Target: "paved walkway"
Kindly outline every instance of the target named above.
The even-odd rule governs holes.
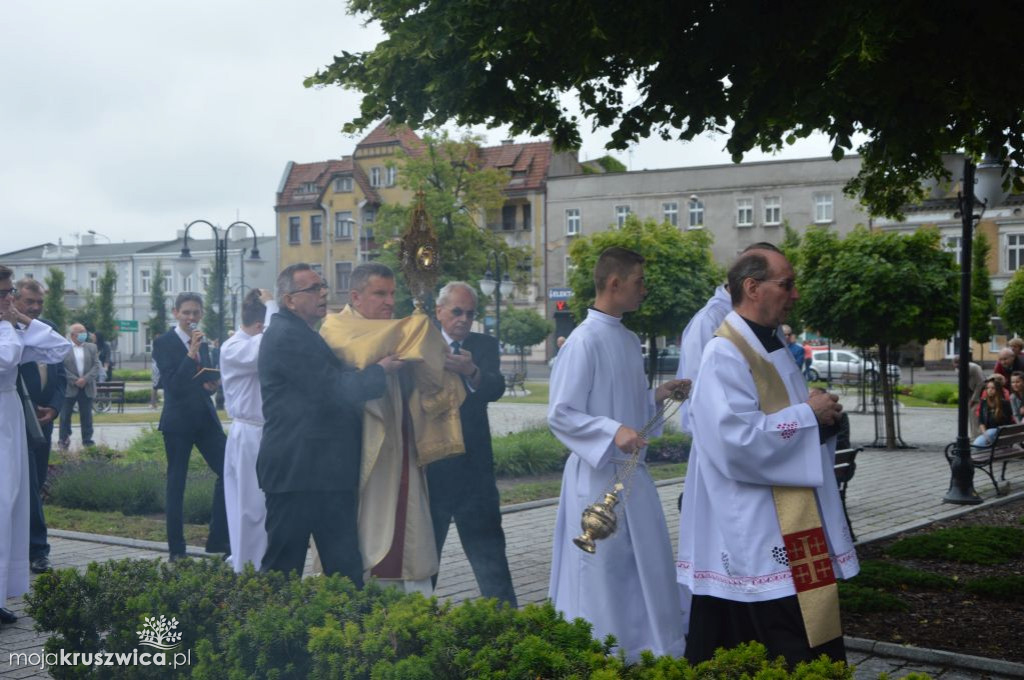
[[[940,449],[955,433],[955,411],[932,409],[904,409],[902,422],[904,440],[921,448],[896,451],[866,450],[859,455],[856,475],[848,490],[848,506],[854,529],[862,543],[969,510],[941,502],[949,484],[949,469]],[[855,677],[875,679],[882,670],[897,678],[915,670],[945,679],[1024,677],[1024,665],[1001,663],[997,660],[977,660],[929,650],[910,650],[868,641],[850,641],[851,661],[859,664]],[[504,517],[508,556],[520,603],[539,602],[546,597],[556,505],[552,502],[539,502],[508,508]],[[152,559],[164,557],[164,546],[147,542],[119,540],[120,546],[95,541],[106,539],[53,532],[51,559],[56,567],[83,567],[91,561],[132,557]],[[9,653],[39,651],[45,638],[33,631],[21,600],[9,604],[22,617],[17,624],[0,628],[0,677],[49,677],[35,668],[11,668],[8,664]],[[443,554],[437,596],[458,601],[480,595],[454,530]],[[518,429],[543,418],[544,406],[520,408],[499,404],[493,411],[502,428]],[[679,520],[675,501],[682,488],[681,480],[662,482],[659,489],[674,544]],[[851,417],[854,443],[873,437],[871,418],[854,413]],[[1024,461],[1011,462],[1007,476],[1011,481],[1012,497],[1024,496]],[[979,474],[975,477],[976,488],[988,505],[995,500],[994,490],[987,478]]]

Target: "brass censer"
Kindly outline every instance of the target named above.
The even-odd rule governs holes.
[[[629,460],[616,475],[616,479],[609,490],[604,493],[603,499],[588,506],[582,513],[581,522],[582,533],[573,539],[576,546],[588,553],[596,553],[596,540],[605,539],[617,530],[617,518],[614,509],[620,500],[620,494],[628,495],[628,484],[639,461],[640,450],[636,449],[632,454]],[[639,436],[644,439],[654,430],[672,416],[689,396],[690,382],[687,381],[677,387],[662,404],[651,419],[639,432]]]

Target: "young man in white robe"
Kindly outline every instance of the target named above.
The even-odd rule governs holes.
[[[594,638],[601,639],[611,633],[628,658],[635,661],[645,648],[659,655],[682,656],[685,646],[681,592],[673,574],[671,542],[658,494],[643,461],[646,443],[640,432],[656,412],[656,404],[687,382],[672,380],[652,391],[647,386],[639,338],[622,324],[622,314],[637,310],[646,295],[642,255],[622,248],[610,248],[602,253],[595,267],[596,300],[583,323],[575,329],[561,349],[551,377],[548,422],[553,433],[572,451],[565,465],[554,538],[549,595],[555,607],[569,619],[580,617],[592,623]],[[615,508],[618,530],[598,542],[594,554],[586,553],[572,542],[579,533],[582,510],[603,498],[636,452],[641,460]]]
[[[226,512],[231,552],[229,561],[235,572],[241,572],[248,562],[258,571],[267,545],[265,495],[259,487],[256,471],[256,466],[264,423],[258,368],[259,350],[264,330],[278,307],[270,290],[253,289],[245,297],[242,304],[242,327],[221,346],[220,366],[226,411],[232,419],[225,448],[224,489]]]
[[[783,655],[791,665],[825,653],[837,660],[845,659],[839,616],[836,578],[850,578],[858,572],[858,563],[844,516],[833,471],[833,448],[829,446],[841,408],[834,394],[808,395],[806,383],[777,331],[798,297],[793,268],[780,252],[760,251],[743,254],[729,271],[729,288],[734,307],[704,351],[700,372],[693,390],[694,407],[690,416],[693,438],[680,521],[678,579],[694,593],[686,655],[693,664],[711,658],[715,649],[756,639],[767,647],[769,657]]]
[[[34,320],[17,310],[13,303],[13,272],[6,267],[0,265],[0,624],[16,623],[17,616],[6,607],[7,599],[23,595],[29,588],[29,521],[30,481],[28,449],[24,411],[17,384],[20,364],[28,362],[57,363],[62,361],[72,347],[70,342],[43,322]]]

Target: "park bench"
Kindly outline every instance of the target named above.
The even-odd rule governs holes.
[[[96,387],[95,410],[98,412],[106,412],[110,410],[113,405],[117,405],[117,413],[124,413],[125,395],[125,387],[126,383],[123,381],[98,382]]]
[[[855,458],[862,448],[849,448],[849,449],[837,450],[835,456],[834,471],[839,490],[845,517],[850,530],[851,537],[855,542],[856,538],[854,533],[847,509],[846,502],[846,492],[848,484],[855,474],[856,468]]]
[[[522,391],[524,397],[527,393],[525,386],[525,372],[515,372],[513,373],[503,374],[506,387],[506,392],[510,392],[513,397],[517,395],[517,389]]]
[[[1009,483],[1005,478],[1007,465],[1010,460],[1024,458],[1024,424],[1015,424],[1001,427],[991,445],[984,447],[971,446],[971,457],[974,468],[983,470],[991,479],[998,495],[1005,495],[1009,489]],[[951,465],[956,456],[956,442],[948,445],[945,450],[945,456]],[[996,480],[994,473],[994,466],[995,462],[1003,462],[1000,480]]]

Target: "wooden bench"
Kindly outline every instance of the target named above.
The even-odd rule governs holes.
[[[846,502],[846,493],[848,484],[855,474],[856,468],[856,464],[855,460],[858,453],[863,450],[860,448],[848,448],[850,449],[837,450],[835,456],[834,471],[839,490],[845,517],[850,530],[851,538],[856,542],[856,537],[854,533],[847,509]]]
[[[126,383],[123,381],[98,382],[96,387],[95,410],[98,412],[104,412],[109,411],[112,405],[116,405],[118,413],[124,413],[125,395],[125,387]]]
[[[991,445],[984,447],[971,446],[971,457],[974,468],[983,470],[990,478],[996,490],[997,495],[1005,495],[1009,489],[1009,483],[1005,477],[1007,465],[1010,460],[1024,458],[1024,424],[1015,424],[1001,427]],[[948,445],[945,450],[945,456],[951,465],[956,457],[956,442]],[[1000,480],[996,480],[994,473],[994,466],[995,462],[1003,462]]]

